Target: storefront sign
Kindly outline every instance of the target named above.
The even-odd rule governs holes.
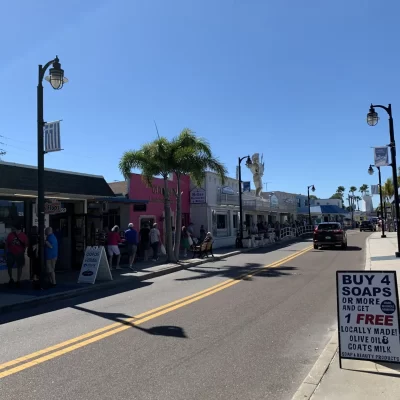
[[[206,193],[204,189],[200,188],[194,188],[190,193],[190,203],[193,204],[202,204],[206,203]]]
[[[38,226],[38,217],[35,213],[36,211],[35,209],[35,205],[33,205],[32,220],[32,226]],[[45,214],[45,228],[49,227],[49,214]]]
[[[339,359],[352,359],[400,363],[399,318],[397,283],[396,271],[337,271],[337,297],[339,340]]]
[[[57,214],[64,213],[66,212],[66,208],[63,208],[61,203],[59,201],[55,200],[51,200],[50,202],[45,202],[45,214]]]
[[[86,283],[95,284],[96,279],[101,280],[112,280],[112,276],[109,265],[104,246],[94,246],[92,247],[87,247],[78,280],[78,283]]]
[[[224,187],[222,187],[221,192],[221,193],[231,195],[235,195],[236,193],[231,187],[227,186]]]

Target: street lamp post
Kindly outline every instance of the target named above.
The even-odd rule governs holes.
[[[239,248],[243,248],[243,214],[242,195],[242,189],[241,168],[241,163],[244,159],[248,159],[246,161],[246,165],[248,166],[252,164],[252,162],[249,155],[247,156],[238,158],[238,165],[239,185],[239,211],[240,215],[239,232]]]
[[[64,72],[57,56],[55,58],[43,66],[39,64],[38,69],[37,104],[37,147],[38,169],[38,201],[37,208],[38,224],[39,246],[39,264],[43,273],[44,271],[44,252],[45,238],[44,234],[45,226],[45,215],[44,204],[45,200],[44,179],[44,157],[45,153],[44,148],[44,131],[43,100],[43,79],[47,80],[56,91],[62,88],[64,83],[68,82],[68,79],[64,77]],[[52,63],[52,68],[50,68],[49,75],[45,77],[45,73]]]
[[[380,167],[375,167],[378,169],[379,185],[380,205],[381,213],[382,227],[382,231],[381,238],[386,238],[385,231],[385,223],[383,211],[384,204],[383,202],[382,189],[381,176],[381,172]],[[370,165],[368,169],[368,173],[371,175],[373,175],[374,171],[373,167],[376,165]]]
[[[400,222],[399,218],[400,214],[399,203],[399,198],[397,176],[396,149],[394,133],[394,126],[393,121],[391,104],[388,104],[388,106],[378,105],[372,105],[371,103],[370,109],[367,115],[367,121],[368,125],[373,126],[377,124],[379,119],[378,114],[375,110],[375,108],[380,108],[384,109],[387,113],[389,117],[389,126],[390,142],[389,146],[391,151],[391,160],[393,180],[394,193],[395,205],[396,225],[397,239],[397,250],[395,253],[396,257],[400,257]]]
[[[307,187],[308,193],[308,204],[309,220],[309,225],[312,225],[311,213],[310,198],[310,187],[312,191],[315,192],[315,187],[314,185],[310,185]]]

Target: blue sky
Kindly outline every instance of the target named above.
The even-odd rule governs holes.
[[[237,157],[260,152],[266,162],[264,179],[270,189],[306,194],[307,185],[315,184],[318,197],[329,197],[339,185],[375,184],[378,178],[367,175],[367,169],[372,160],[372,146],[388,144],[388,127],[385,114],[374,129],[366,124],[366,115],[370,103],[385,104],[392,102],[396,127],[400,133],[400,60],[398,50],[400,4],[393,0],[382,2],[362,0],[343,1],[249,0],[169,0],[108,0],[68,1],[58,8],[51,0],[18,0],[3,5],[0,17],[0,34],[3,39],[0,60],[1,93],[0,98],[0,146],[7,150],[5,161],[36,165],[36,101],[37,67],[58,55],[69,81],[61,91],[55,91],[45,82],[45,121],[62,119],[62,144],[65,151],[46,155],[46,167],[104,175],[108,181],[119,180],[118,161],[124,151],[137,148],[156,137],[153,119],[157,124],[161,135],[171,138],[186,126],[209,140],[215,153],[234,176]],[[249,171],[244,167],[243,180],[250,179]],[[390,176],[390,168],[383,168],[383,178]]]

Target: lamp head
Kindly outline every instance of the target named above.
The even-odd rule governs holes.
[[[378,113],[377,113],[372,105],[372,103],[369,110],[369,111],[367,115],[367,124],[370,126],[375,126],[378,122],[379,118]]]
[[[49,76],[45,76],[45,80],[49,82],[53,88],[53,89],[58,90],[62,88],[64,83],[68,83],[68,79],[64,76],[64,71],[61,67],[61,65],[59,62],[58,56],[57,55],[53,63],[53,67],[49,71]]]

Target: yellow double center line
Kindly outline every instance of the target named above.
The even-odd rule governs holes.
[[[251,277],[260,273],[264,270],[278,267],[287,262],[311,250],[312,246],[308,247],[280,260],[235,278],[226,280],[221,283],[204,290],[153,309],[135,316],[93,331],[55,345],[46,348],[22,357],[0,364],[0,379],[40,364],[96,342],[138,325],[185,306],[223,290]]]

